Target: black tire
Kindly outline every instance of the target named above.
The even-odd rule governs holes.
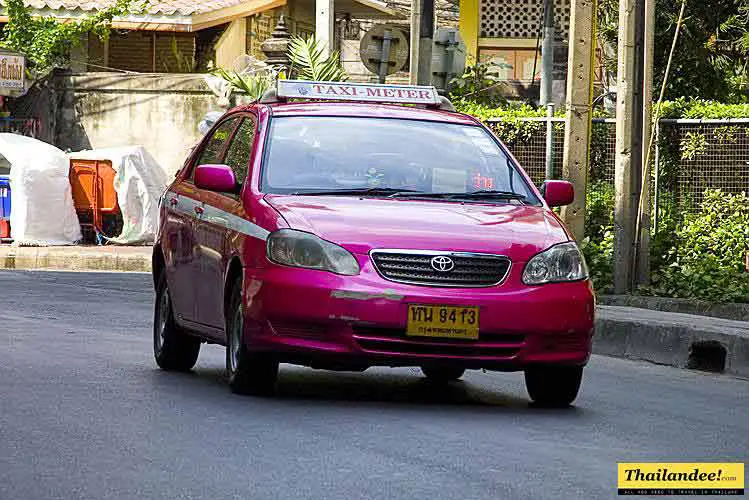
[[[574,401],[578,394],[582,379],[583,367],[533,367],[525,370],[526,388],[531,399],[540,406],[551,407],[567,407]]]
[[[189,335],[179,328],[175,322],[172,305],[166,278],[165,272],[161,271],[157,281],[154,311],[153,332],[153,343],[154,357],[158,366],[164,370],[188,372],[193,368],[198,358],[201,343],[200,339]]]
[[[460,367],[432,365],[421,366],[421,371],[429,381],[437,383],[446,383],[451,381],[455,381],[461,378],[465,372],[465,369]]]
[[[268,396],[274,394],[278,374],[279,366],[278,362],[268,355],[263,353],[250,353],[246,348],[242,338],[243,324],[243,316],[241,296],[241,281],[238,280],[233,284],[226,317],[226,368],[231,391],[237,394],[245,395]]]

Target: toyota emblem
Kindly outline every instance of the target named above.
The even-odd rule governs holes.
[[[454,261],[450,257],[441,255],[440,256],[436,256],[431,259],[431,265],[436,271],[441,272],[448,272],[452,270],[455,266]]]

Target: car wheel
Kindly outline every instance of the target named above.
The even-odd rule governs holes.
[[[577,396],[581,384],[583,367],[534,367],[525,370],[526,388],[531,399],[536,403],[542,406],[555,407],[567,407],[574,401]]]
[[[243,313],[241,295],[241,281],[237,280],[233,285],[227,315],[226,367],[231,391],[237,394],[250,395],[272,395],[275,389],[279,366],[278,362],[265,353],[249,353],[243,341]]]
[[[440,383],[445,383],[457,380],[461,378],[465,372],[465,368],[445,366],[436,366],[429,365],[421,367],[422,374],[423,373],[429,381]]]
[[[200,339],[189,335],[177,326],[175,322],[169,290],[164,271],[161,271],[157,284],[154,312],[153,343],[154,356],[157,364],[161,369],[173,371],[188,371],[193,368],[198,358],[200,347]]]

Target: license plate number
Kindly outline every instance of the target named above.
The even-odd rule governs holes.
[[[478,339],[479,333],[479,307],[466,307],[431,305],[418,305],[410,304],[408,311],[408,317],[406,335],[411,336],[438,337],[445,338],[470,339]]]

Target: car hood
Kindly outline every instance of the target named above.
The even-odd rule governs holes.
[[[329,196],[266,195],[266,199],[283,217],[291,228],[314,233],[322,238],[340,245],[355,253],[366,254],[372,249],[409,249],[459,251],[503,254],[515,260],[525,261],[535,254],[554,244],[570,240],[566,230],[550,210],[541,206],[502,204],[497,205],[409,199],[388,199]]]

